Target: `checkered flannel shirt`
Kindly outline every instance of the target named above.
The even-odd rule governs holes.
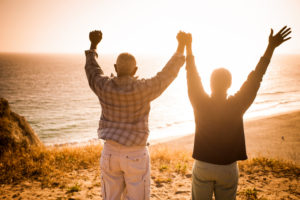
[[[171,83],[176,77],[180,69],[183,65],[185,61],[185,57],[181,54],[175,53],[162,70],[153,77],[149,79],[138,79],[134,77],[113,77],[105,76],[101,68],[96,61],[97,54],[95,50],[85,50],[86,58],[86,62],[85,69],[90,88],[97,95],[101,105],[102,111],[99,123],[98,133],[98,137],[105,140],[112,140],[120,144],[127,146],[137,146],[146,145],[149,132],[148,123],[148,119],[150,108],[150,102],[162,94],[162,93]]]

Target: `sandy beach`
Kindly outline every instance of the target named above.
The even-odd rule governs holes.
[[[273,158],[282,160],[286,160],[294,162],[300,165],[300,111],[296,111],[294,112],[286,113],[267,117],[263,118],[259,118],[245,121],[244,126],[245,135],[246,139],[246,146],[248,158],[261,157]],[[192,150],[194,142],[194,135],[192,134],[176,139],[177,140],[165,141],[164,143],[170,146],[179,146],[188,150]],[[155,144],[161,143],[157,141]]]
[[[289,113],[258,119],[245,122],[245,131],[249,160],[239,162],[240,175],[237,199],[300,199],[300,185],[299,179],[300,171],[299,164],[300,159],[299,155],[300,151],[300,111]],[[157,142],[150,146],[151,158],[151,199],[175,199],[179,200],[190,199],[191,193],[191,173],[193,161],[191,157],[193,142],[193,134],[177,139],[163,142]],[[64,172],[61,176],[51,177],[52,180],[50,185],[43,185],[40,180],[28,179],[9,184],[2,184],[0,187],[0,199],[78,199],[101,199],[101,191],[99,163],[96,160],[94,165],[81,169],[76,169]]]

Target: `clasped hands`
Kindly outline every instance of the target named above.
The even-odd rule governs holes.
[[[185,46],[187,50],[187,54],[191,54],[192,52],[191,48],[192,42],[192,37],[191,33],[186,33],[182,31],[181,31],[177,34],[177,35],[176,39],[177,37],[178,44],[177,53],[182,53],[183,55]]]

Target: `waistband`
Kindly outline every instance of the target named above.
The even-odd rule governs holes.
[[[214,167],[230,167],[228,168],[232,167],[236,167],[237,165],[237,161],[234,162],[226,165],[222,165],[214,164],[198,160],[195,159],[195,164],[198,166]]]
[[[147,146],[127,146],[123,145],[111,140],[106,140],[104,144],[104,148],[114,151],[131,152],[135,151],[139,151],[148,149]]]

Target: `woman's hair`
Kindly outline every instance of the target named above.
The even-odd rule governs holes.
[[[231,85],[232,78],[231,74],[228,69],[223,68],[219,68],[217,69],[216,69],[212,72],[210,82],[212,92],[223,92],[227,91],[227,90]]]

